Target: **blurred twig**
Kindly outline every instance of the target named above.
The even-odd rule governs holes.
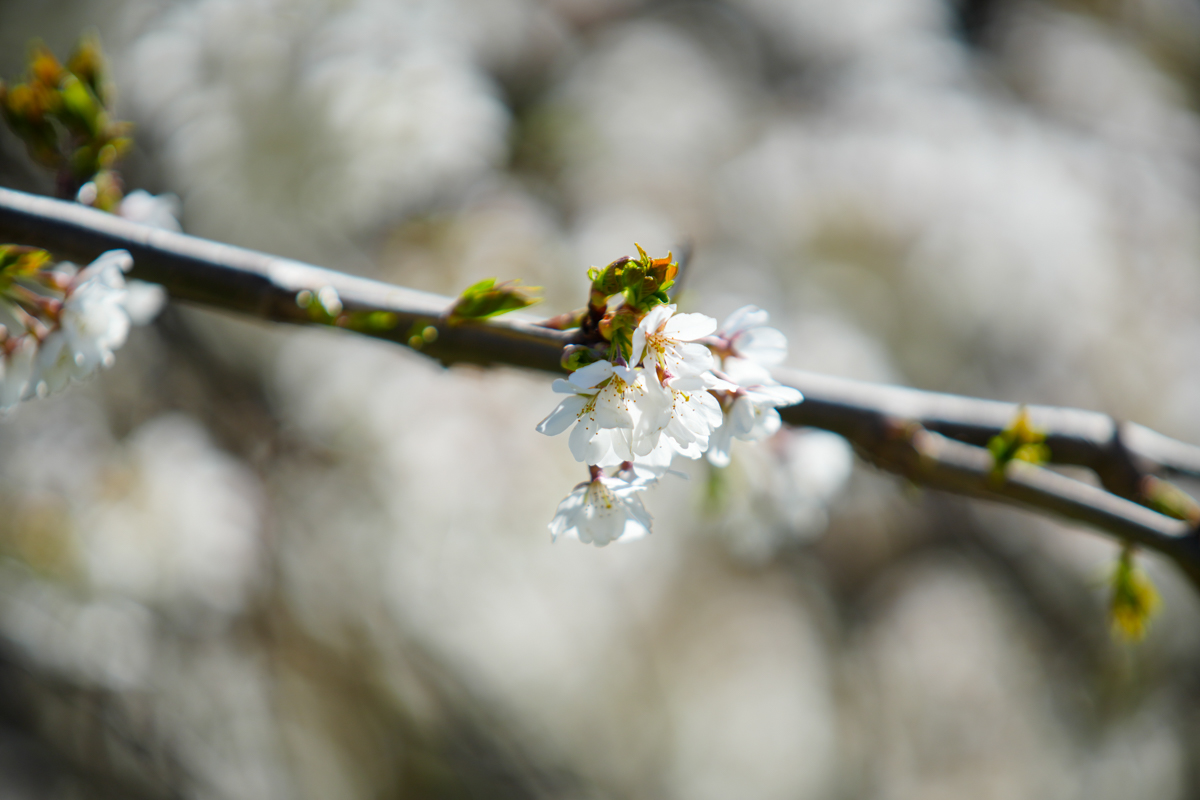
[[[1200,586],[1200,542],[1191,523],[1152,510],[1162,481],[1153,484],[1154,476],[1200,476],[1200,449],[1132,423],[1118,423],[1107,415],[1082,410],[1028,406],[1031,423],[1045,433],[1052,464],[1083,466],[1097,474],[1103,489],[1030,464],[1009,463],[1004,481],[994,479],[992,458],[983,445],[1013,422],[1018,405],[882,385],[783,369],[776,376],[805,394],[805,402],[780,411],[788,424],[826,429],[846,437],[866,460],[921,485],[1036,509],[1082,522],[1170,557]],[[0,240],[48,248],[58,256],[85,261],[115,247],[131,251],[135,277],[162,284],[175,299],[279,322],[332,325],[411,346],[447,365],[458,363],[501,364],[559,372],[562,347],[573,341],[573,332],[552,329],[515,315],[496,320],[447,325],[443,316],[454,300],[206,240],[144,226],[76,204],[0,189]]]

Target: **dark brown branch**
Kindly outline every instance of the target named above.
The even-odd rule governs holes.
[[[989,483],[990,455],[980,447],[1014,420],[1018,405],[867,383],[803,372],[780,371],[776,377],[804,393],[805,402],[780,411],[788,424],[822,428],[845,436],[866,459],[921,484],[963,494],[1021,504],[1074,519],[1169,555],[1200,585],[1200,551],[1188,525],[1121,498],[1138,498],[1140,480],[1149,473],[1200,476],[1200,449],[1134,424],[1118,424],[1102,413],[1038,406],[1028,407],[1033,425],[1045,432],[1054,463],[1087,467],[1095,471],[1109,492],[1024,463],[1010,465],[1010,477],[1004,484]],[[108,249],[124,248],[134,256],[134,277],[162,284],[174,299],[280,322],[330,324],[412,346],[447,365],[456,363],[503,364],[561,373],[560,350],[574,335],[513,316],[483,324],[447,325],[442,317],[452,300],[248,250],[147,227],[71,203],[0,189],[0,240],[43,247],[62,257],[87,262]],[[315,295],[328,286],[336,292],[343,310],[331,316],[316,314],[297,300],[302,291]]]
[[[782,411],[783,419],[793,425],[818,427],[837,432],[854,441],[878,435],[878,431],[899,420],[919,423],[922,427],[966,443],[983,446],[1013,421],[1020,408],[1018,404],[993,401],[877,384],[793,370],[779,370],[776,378],[801,390],[807,401]],[[1127,467],[1120,462],[1129,459],[1140,473],[1158,473],[1200,477],[1200,447],[1173,440],[1146,427],[1131,423],[1119,424],[1106,414],[1083,410],[1043,406],[1027,406],[1032,425],[1045,433],[1054,464],[1083,466],[1093,470],[1112,491],[1119,472]]]
[[[57,257],[87,262],[109,249],[127,249],[134,258],[133,277],[164,285],[172,298],[273,321],[308,324],[315,318],[296,301],[303,289],[315,294],[325,287],[333,287],[344,310],[335,324],[377,337],[403,343],[432,325],[438,333],[422,340],[421,351],[445,363],[505,364],[544,370],[558,371],[562,345],[571,341],[571,333],[551,330],[512,316],[487,324],[448,325],[440,318],[452,302],[445,297],[365,279],[287,259],[134,223],[78,204],[0,189],[0,241],[38,246],[52,251]],[[377,312],[395,317],[363,319]]]
[[[993,474],[993,458],[988,451],[912,425],[877,444],[865,457],[883,469],[906,477],[920,485],[1043,511],[1114,533],[1120,538],[1163,553],[1175,561],[1200,588],[1200,542],[1186,522],[1170,518],[1099,488],[1044,468],[1020,461],[1009,462],[1001,479]]]

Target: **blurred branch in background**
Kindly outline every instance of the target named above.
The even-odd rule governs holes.
[[[1200,478],[1200,449],[1132,423],[1120,424],[1104,414],[1065,408],[1029,407],[1029,423],[1043,434],[1050,464],[1088,468],[1104,488],[1029,463],[1007,463],[998,472],[996,459],[984,446],[1005,432],[1022,411],[1019,405],[781,370],[776,377],[804,393],[804,403],[780,410],[787,424],[825,429],[846,437],[867,461],[923,486],[1031,508],[1069,518],[1168,556],[1200,587],[1200,509],[1192,498],[1162,478],[1174,475]],[[134,262],[132,276],[164,285],[173,298],[272,321],[338,327],[410,346],[448,366],[457,363],[514,366],[561,372],[562,347],[573,342],[573,331],[554,330],[521,318],[452,324],[446,318],[452,299],[351,276],[299,262],[149,227],[71,203],[0,189],[0,239],[48,248],[57,255],[86,261],[116,247],[131,252]]]

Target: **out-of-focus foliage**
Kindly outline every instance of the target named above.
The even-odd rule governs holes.
[[[1112,594],[1110,605],[1111,620],[1115,631],[1121,636],[1132,641],[1140,641],[1145,635],[1147,626],[1151,618],[1158,610],[1161,600],[1152,583],[1143,571],[1135,565],[1133,548],[1128,546],[1123,549],[1114,569],[1111,580]]]
[[[1044,442],[1045,437],[1044,433],[1033,428],[1030,423],[1027,409],[1022,407],[1017,416],[1007,428],[988,442],[987,447],[993,458],[992,479],[1002,483],[1007,465],[1014,460],[1024,461],[1035,464],[1044,463],[1049,457],[1049,449]]]
[[[115,210],[123,196],[120,179],[113,169],[131,145],[129,123],[113,119],[111,109],[114,99],[113,86],[96,36],[81,38],[64,67],[44,44],[37,42],[30,46],[26,82],[9,86],[0,80],[0,110],[7,125],[25,144],[29,156],[37,163],[55,172],[58,194],[72,199],[81,186],[90,181],[96,186],[89,203],[109,212]]]
[[[1142,564],[1164,601],[1138,646],[1115,645],[1106,618],[1115,545],[1052,521],[912,490],[854,464],[844,441],[822,432],[783,432],[759,448],[735,446],[713,505],[706,505],[707,467],[662,485],[647,503],[656,532],[630,547],[550,546],[545,528],[566,483],[586,477],[560,445],[532,431],[551,399],[540,376],[439,368],[413,353],[325,329],[273,329],[173,308],[153,327],[135,330],[112,371],[64,396],[22,408],[0,427],[0,736],[22,758],[0,762],[0,795],[44,797],[585,797],[676,798],[1187,797],[1198,792],[1200,638],[1195,593],[1153,557]],[[1129,0],[1120,3],[771,0],[653,3],[636,0],[241,0],[22,3],[0,3],[0,75],[21,75],[29,38],[64,54],[83,29],[99,31],[118,91],[114,113],[137,124],[138,138],[122,165],[127,185],[176,194],[185,231],[452,296],[490,275],[512,275],[545,287],[547,315],[573,311],[590,285],[582,269],[692,242],[695,254],[672,288],[681,309],[722,317],[748,302],[764,308],[790,341],[789,366],[1015,401],[1092,407],[1200,443],[1200,228],[1198,83],[1200,18],[1190,0]],[[0,134],[0,183],[50,193],[56,189],[9,133]],[[308,312],[330,325],[355,323],[336,300],[311,296]]]

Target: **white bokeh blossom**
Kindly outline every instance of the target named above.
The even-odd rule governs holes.
[[[118,207],[116,213],[123,218],[153,227],[179,232],[182,230],[179,222],[180,212],[180,201],[177,195],[169,193],[154,195],[140,189],[131,192],[124,197]]]
[[[643,538],[650,533],[652,519],[637,494],[648,488],[645,483],[607,476],[595,469],[592,480],[579,484],[559,505],[549,527],[555,542],[561,537],[574,538],[585,544],[593,544],[599,547],[615,541],[631,541]]]

